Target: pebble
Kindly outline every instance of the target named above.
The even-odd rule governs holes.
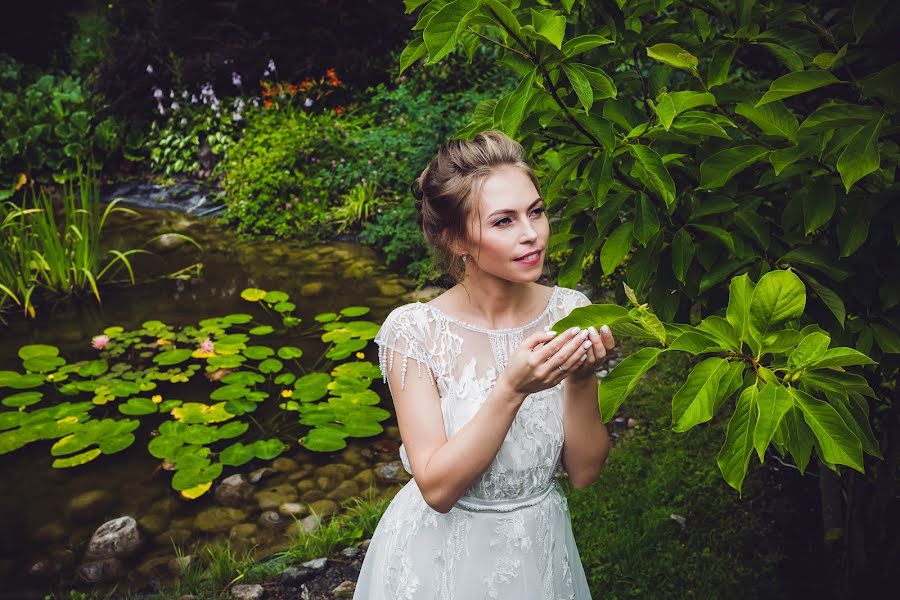
[[[260,600],[264,598],[266,592],[262,585],[256,584],[242,584],[236,585],[231,589],[231,597],[239,600]]]

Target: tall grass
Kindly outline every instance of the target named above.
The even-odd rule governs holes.
[[[103,230],[112,214],[118,213],[137,215],[135,211],[119,206],[119,198],[102,208],[96,174],[79,170],[76,177],[64,184],[58,208],[45,190],[32,188],[26,191],[22,207],[7,201],[0,209],[0,311],[9,303],[17,304],[29,317],[35,317],[35,301],[37,297],[68,296],[90,291],[97,300],[101,301],[98,283],[101,279],[110,279],[124,268],[132,284],[136,281],[129,257],[138,253],[151,253],[143,249],[109,249],[104,252],[101,246]],[[176,234],[186,239],[196,245],[192,239]]]

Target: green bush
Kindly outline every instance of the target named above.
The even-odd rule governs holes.
[[[429,279],[434,279],[438,276],[433,267],[429,249],[418,226],[418,216],[411,195],[399,203],[384,209],[375,221],[364,224],[360,237],[360,241],[379,248],[383,253],[386,262],[389,267],[404,269],[409,276],[422,283]]]
[[[0,56],[0,138],[0,200],[12,196],[22,178],[21,173],[31,180],[46,181],[55,176],[60,177],[74,172],[79,161],[83,164],[102,160],[118,148],[121,126],[113,117],[99,119],[100,99],[89,94],[77,77],[40,73],[34,76],[26,72],[22,66],[8,57]]]
[[[309,240],[316,240],[331,232],[335,226],[329,210],[336,204],[337,192],[324,174],[337,166],[339,160],[349,155],[350,139],[358,134],[358,124],[351,118],[341,118],[326,114],[313,114],[297,110],[272,110],[262,109],[249,116],[243,137],[231,147],[227,157],[220,166],[227,210],[226,217],[241,233],[272,235],[279,237],[302,237]]]

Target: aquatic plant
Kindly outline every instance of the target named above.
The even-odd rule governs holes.
[[[334,451],[345,447],[347,437],[370,437],[382,432],[381,422],[390,417],[370,385],[381,374],[377,366],[359,356],[379,330],[379,324],[359,318],[369,313],[369,307],[353,306],[315,316],[313,326],[301,332],[301,319],[293,314],[296,307],[285,292],[247,288],[240,297],[260,308],[276,325],[257,323],[251,314],[239,313],[205,319],[194,325],[176,327],[157,320],[149,320],[130,332],[119,326],[108,327],[89,344],[100,353],[98,358],[69,363],[54,346],[34,344],[19,348],[22,371],[0,371],[0,423],[0,455],[42,440],[52,441],[53,467],[70,468],[131,447],[141,423],[151,422],[154,429],[146,449],[161,462],[164,469],[174,471],[172,487],[191,500],[205,493],[226,467],[238,467],[252,460],[272,460],[288,448],[283,440],[301,425],[306,433],[296,440],[311,451]],[[298,361],[305,353],[298,346],[265,341],[274,335],[287,339],[319,338],[325,347],[311,368]],[[201,370],[215,386],[206,399],[179,399],[176,385],[194,381]],[[252,415],[272,397],[280,401],[274,415],[264,420]]]

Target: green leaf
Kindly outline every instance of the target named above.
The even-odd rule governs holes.
[[[865,378],[851,373],[827,369],[820,370],[808,371],[802,374],[800,381],[805,384],[816,388],[826,392],[849,393],[858,393],[870,397],[875,397],[875,393],[869,386]]]
[[[789,73],[773,81],[768,90],[757,103],[756,107],[778,100],[804,93],[829,85],[843,82],[832,75],[829,71],[812,70],[810,71],[801,71]]]
[[[253,445],[246,446],[240,442],[236,442],[221,451],[219,455],[219,462],[224,465],[229,466],[241,466],[252,460],[255,456],[255,450]]]
[[[53,461],[52,466],[54,468],[67,468],[84,464],[96,458],[101,454],[101,450],[98,448],[93,448],[82,453],[64,458],[58,458]]]
[[[629,146],[629,150],[643,169],[647,178],[646,182],[650,189],[664,201],[667,207],[671,206],[674,201],[676,192],[674,182],[657,152],[648,146],[633,144]]]
[[[874,337],[883,352],[896,354],[900,353],[900,337],[895,330],[880,324],[875,323],[871,323],[870,326],[873,332]]]
[[[587,306],[575,308],[564,318],[551,325],[552,331],[560,333],[576,326],[585,329],[591,326],[598,328],[605,324],[614,328],[615,324],[625,321],[630,320],[629,312],[625,307],[615,304],[592,304]]]
[[[802,58],[794,51],[787,47],[777,44],[767,42],[763,42],[759,44],[766,48],[786,67],[791,71],[802,71],[804,66]]]
[[[286,447],[279,439],[274,438],[270,439],[264,440],[259,440],[251,444],[256,457],[262,460],[272,460],[286,450]]]
[[[174,350],[164,351],[159,353],[153,358],[153,362],[161,366],[170,366],[184,362],[191,358],[192,350],[188,349],[172,349]]]
[[[779,176],[783,170],[807,154],[806,149],[800,146],[791,146],[786,148],[772,151],[769,155],[769,159],[774,169],[775,175]]]
[[[844,422],[853,433],[856,438],[860,440],[863,452],[880,459],[883,458],[878,441],[874,436],[868,416],[858,404],[850,399],[845,395],[835,394],[825,394],[830,404],[841,417]]]
[[[666,130],[669,130],[676,116],[685,111],[704,105],[716,105],[716,98],[710,93],[706,92],[684,91],[677,92],[665,93],[658,96],[654,108],[661,122]]]
[[[608,237],[601,248],[599,259],[604,274],[609,275],[620,265],[627,255],[631,248],[632,244],[633,224],[630,222],[619,225]]]
[[[427,53],[427,48],[423,38],[416,38],[407,45],[401,53],[399,60],[399,69],[398,76],[403,74],[404,71]]]
[[[54,346],[39,344],[21,346],[17,353],[19,357],[23,361],[39,357],[57,357],[59,353],[59,349]]]
[[[279,359],[270,358],[263,361],[259,364],[259,369],[261,373],[271,374],[280,372],[283,368],[283,364]]]
[[[846,55],[848,45],[844,44],[837,53],[824,52],[817,55],[813,58],[813,64],[823,69],[830,69]]]
[[[806,300],[805,287],[800,279],[791,270],[775,270],[767,273],[761,277],[754,290],[751,301],[748,325],[750,333],[759,341],[765,340],[776,327],[788,320],[799,318],[804,312]]]
[[[798,389],[792,388],[789,391],[795,402],[802,412],[804,419],[813,432],[823,459],[833,464],[840,464],[848,466],[862,473],[864,472],[861,442],[847,426],[832,406],[826,402],[817,399]]]
[[[726,310],[726,319],[732,326],[738,338],[743,342],[749,341],[748,328],[748,322],[751,299],[755,289],[755,285],[749,278],[748,274],[744,274],[733,278],[729,286],[729,298]]]
[[[843,258],[854,254],[862,245],[867,240],[869,231],[869,221],[866,215],[862,214],[862,211],[856,210],[851,210],[844,218],[840,219],[836,228],[840,251],[840,257]]]
[[[575,119],[600,143],[607,152],[613,152],[615,148],[616,142],[613,124],[608,120],[593,114],[584,114],[577,111],[574,115]],[[592,177],[602,177],[602,173],[592,172],[598,167],[601,172],[605,158],[605,154],[600,156],[591,162]],[[598,182],[592,180],[591,185],[596,186]]]
[[[589,112],[593,102],[593,91],[589,81],[578,65],[573,65],[563,64],[562,67],[586,113]]]
[[[548,9],[537,11],[531,8],[532,26],[535,32],[552,44],[557,48],[561,50],[566,28],[566,18],[557,11]]]
[[[789,451],[795,462],[801,474],[803,474],[809,462],[811,451],[815,442],[815,438],[812,431],[806,423],[799,408],[795,405],[784,415],[783,424],[787,430],[789,435],[788,446]]]
[[[593,96],[594,100],[613,98],[617,97],[617,90],[612,78],[601,69],[595,66],[579,63],[576,65],[589,81],[593,92]]]
[[[788,361],[789,368],[796,370],[802,368],[806,368],[827,350],[831,341],[830,336],[824,333],[816,331],[806,335],[789,356]]]
[[[754,432],[754,445],[761,463],[763,462],[765,452],[769,445],[786,412],[792,407],[791,397],[786,388],[779,383],[773,382],[764,385],[757,397],[758,418]]]
[[[847,194],[855,182],[878,169],[880,165],[880,157],[878,141],[880,127],[884,119],[884,114],[876,120],[871,121],[854,134],[839,158],[836,165],[846,189]]]
[[[686,282],[686,275],[694,255],[695,250],[692,238],[685,228],[680,228],[673,236],[671,251],[672,253],[672,267],[673,273],[677,280],[683,284]]]
[[[634,236],[643,246],[646,246],[648,241],[660,230],[660,224],[656,210],[646,193],[640,192],[636,206],[634,226],[633,230]]]
[[[821,176],[814,179],[803,198],[803,215],[806,235],[809,235],[830,221],[834,212],[836,200],[835,190],[828,177]]]
[[[477,0],[452,0],[435,13],[426,25],[423,35],[424,42],[428,52],[428,58],[425,65],[435,64],[452,51],[456,47],[460,31],[477,8],[478,4]]]
[[[726,482],[732,487],[740,492],[753,448],[753,439],[757,417],[756,412],[756,401],[757,389],[754,385],[744,389],[736,403],[734,412],[729,421],[725,440],[717,458],[717,464]]]
[[[151,399],[139,397],[131,397],[127,402],[118,405],[118,410],[123,414],[133,416],[137,416],[157,413],[158,407]]]
[[[332,428],[322,428],[318,427],[313,429],[305,436],[300,440],[302,445],[307,449],[318,452],[331,452],[343,449],[346,445],[345,439],[348,434],[344,431]]]
[[[823,104],[804,120],[799,129],[800,134],[805,134],[825,131],[839,128],[865,124],[877,119],[884,113],[878,109],[871,106],[859,105],[842,102],[832,102],[827,104]]]
[[[708,157],[701,164],[699,189],[711,189],[723,186],[733,177],[751,165],[763,159],[769,152],[765,147],[751,144],[724,149]]]
[[[679,69],[687,70],[696,76],[697,72],[698,58],[674,43],[659,43],[647,48],[647,53],[649,57]]]
[[[706,333],[718,340],[727,348],[738,353],[742,347],[737,333],[733,325],[727,319],[713,315],[704,319],[697,325],[697,329],[702,332]]]
[[[713,416],[715,403],[719,382],[728,370],[729,366],[727,360],[717,357],[711,357],[702,361],[692,369],[683,385],[676,393],[672,400],[673,430],[677,432],[685,432],[692,428],[696,425],[710,420]]]
[[[297,379],[294,384],[294,390],[301,401],[308,402],[318,400],[325,396],[328,392],[328,385],[331,381],[331,377],[325,373],[310,373]]]
[[[755,107],[755,101],[747,99],[741,102],[735,108],[736,113],[745,117],[751,121],[767,135],[781,137],[791,141],[795,140],[799,126],[798,120],[792,111],[785,107],[783,103],[776,101],[771,102],[759,107]]]
[[[731,253],[735,253],[735,246],[733,238],[730,233],[721,228],[712,226],[694,223],[690,223],[689,226],[706,233],[721,241]]]
[[[835,317],[843,329],[846,312],[844,304],[840,297],[833,291],[820,283],[812,277],[804,273],[799,273],[809,284],[813,291],[832,313]]]
[[[876,364],[875,361],[864,354],[852,348],[844,347],[834,347],[815,357],[807,366],[808,369],[817,369]]]
[[[728,345],[708,334],[700,331],[687,331],[677,336],[667,350],[688,352],[693,355],[710,352],[716,352],[728,350]]]
[[[536,71],[532,70],[524,76],[517,86],[505,99],[498,103],[497,107],[502,107],[502,111],[499,117],[500,128],[509,136],[515,136],[516,133],[522,121],[525,107],[534,92],[534,83]],[[495,123],[497,120],[497,116],[495,111]]]
[[[598,396],[602,418],[605,423],[609,422],[635,386],[642,375],[655,365],[659,355],[663,351],[659,348],[648,347],[640,350],[628,356],[611,371],[599,386]]]
[[[856,0],[853,7],[852,18],[853,29],[856,37],[856,42],[859,43],[865,33],[875,21],[878,15],[883,9],[887,3],[887,0]]]
[[[601,35],[593,34],[588,34],[571,38],[562,44],[561,49],[564,55],[568,58],[572,57],[600,46],[614,43],[615,42]]]

